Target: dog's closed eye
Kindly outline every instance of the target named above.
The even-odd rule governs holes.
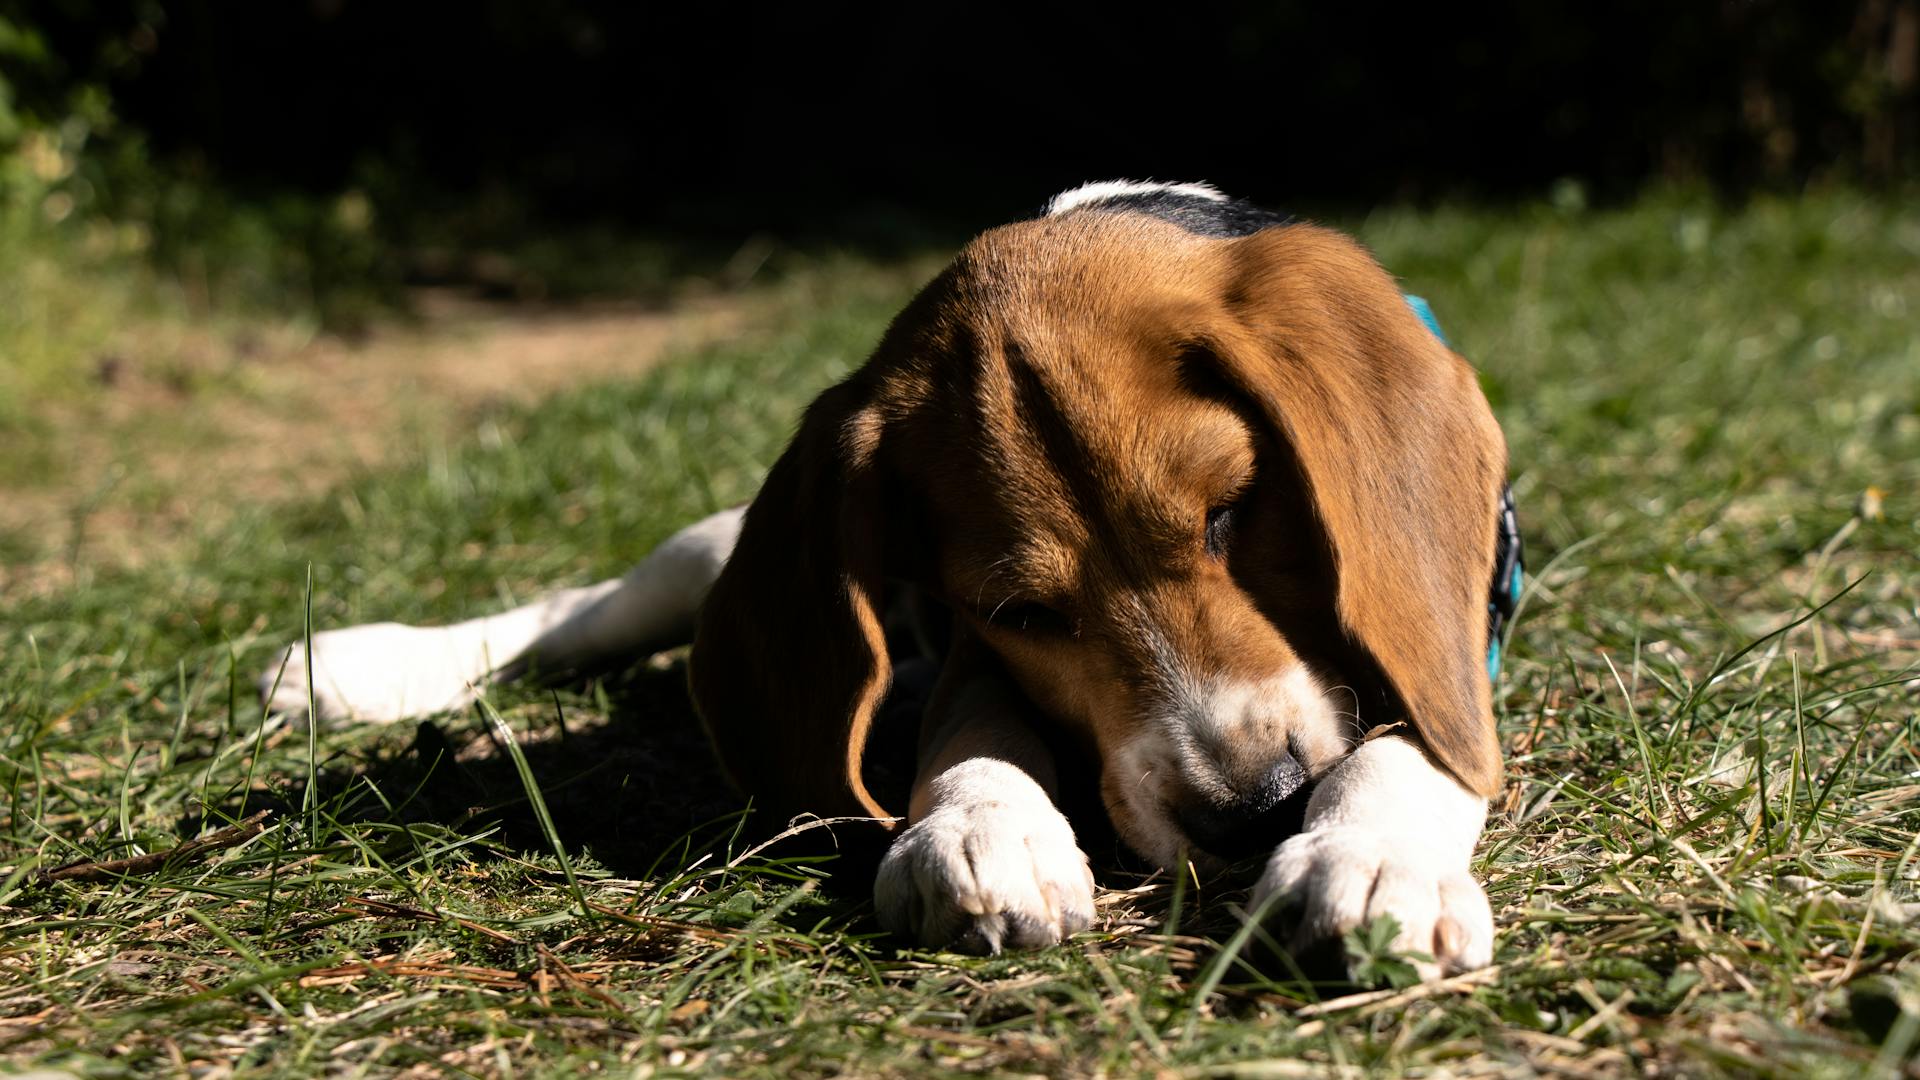
[[[1072,635],[1073,623],[1062,611],[1039,602],[1008,600],[985,612],[983,616],[986,622],[995,627],[1033,635]]]
[[[1204,544],[1208,555],[1216,559],[1224,559],[1233,533],[1235,514],[1233,504],[1223,504],[1213,508],[1207,512],[1203,528]]]

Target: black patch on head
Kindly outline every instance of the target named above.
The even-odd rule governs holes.
[[[1109,196],[1077,204],[1071,209],[1115,213],[1143,213],[1174,224],[1191,233],[1214,238],[1231,238],[1247,236],[1267,228],[1292,223],[1292,216],[1237,199],[1217,200],[1169,189],[1162,189]]]

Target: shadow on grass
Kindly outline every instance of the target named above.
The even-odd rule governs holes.
[[[684,656],[662,656],[623,671],[602,674],[586,686],[594,705],[583,707],[578,696],[552,695],[544,710],[534,704],[540,691],[512,690],[508,718],[560,843],[572,861],[587,858],[617,878],[641,879],[670,874],[702,858],[724,862],[789,830],[791,823],[757,811],[729,782],[688,699]],[[487,849],[546,857],[554,851],[501,733],[472,708],[420,722],[406,747],[322,763],[315,780],[321,813],[336,824],[433,824],[470,836],[488,833]],[[761,851],[767,858],[831,859],[823,885],[852,899],[870,897],[879,829],[844,826],[804,830]],[[867,781],[883,805],[905,811],[921,701],[905,692],[889,702],[869,752]],[[302,780],[270,791],[256,788],[212,814],[182,822],[185,836],[243,810],[266,808],[297,819],[308,801]]]
[[[720,866],[789,829],[789,822],[756,813],[727,780],[688,698],[684,657],[661,658],[600,678],[589,709],[553,698],[544,713],[516,689],[510,719],[559,841],[576,867],[590,858],[594,876],[660,881],[698,863]],[[522,854],[545,860],[553,849],[501,734],[475,710],[420,722],[409,745],[346,766],[323,767],[318,777],[321,812],[336,824],[433,825],[467,836],[488,835],[479,849],[507,859]],[[1144,932],[1184,958],[1174,965],[1193,977],[1242,926],[1236,913],[1263,858],[1199,880],[1156,870],[1125,849],[1101,809],[1094,770],[1063,770],[1060,799],[1103,887],[1114,891],[1102,902],[1109,945],[1119,945]],[[869,902],[880,849],[816,828],[759,851],[768,860],[804,859],[826,873],[817,883],[840,913],[872,928]],[[905,810],[910,788],[920,710],[931,683],[904,664],[868,749],[866,780],[883,806]],[[1279,959],[1266,934],[1256,934],[1238,960],[1227,959],[1236,977],[1289,980],[1293,997],[1307,992],[1301,966],[1319,983],[1318,995],[1348,990],[1338,955]],[[250,804],[296,818],[303,812],[305,789],[296,784],[263,801],[257,789]]]
[[[513,724],[560,841],[571,856],[585,854],[621,877],[645,877],[657,861],[720,851],[767,830],[726,778],[687,699],[683,664],[660,669],[644,666],[608,677],[601,684],[606,711],[565,708],[557,696],[544,718],[532,712],[533,732]],[[407,752],[385,764],[392,778],[379,781],[392,799],[398,790],[412,793],[403,811],[468,831],[497,827],[500,844],[519,850],[545,853],[551,850],[501,733],[471,710],[458,716],[421,723]]]

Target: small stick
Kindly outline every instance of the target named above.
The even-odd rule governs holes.
[[[1294,1017],[1320,1017],[1351,1009],[1365,1009],[1364,1016],[1406,1004],[1434,995],[1457,993],[1495,980],[1503,970],[1503,965],[1495,965],[1448,978],[1422,983],[1403,990],[1390,989],[1357,993],[1305,1006],[1294,1013]],[[1299,1038],[1312,1038],[1326,1028],[1325,1020],[1316,1019],[1298,1027],[1290,1034]]]
[[[517,938],[467,919],[439,911],[414,908],[360,896],[352,896],[342,902],[337,910],[350,914],[372,917],[396,917],[428,922],[451,921],[464,928],[502,943],[516,946],[522,944]]]
[[[181,844],[169,850],[109,861],[82,860],[44,871],[41,876],[46,880],[88,880],[156,872],[171,862],[197,857],[211,851],[235,846],[259,834],[273,811],[261,810],[235,824]]]

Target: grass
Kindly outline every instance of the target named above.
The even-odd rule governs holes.
[[[1913,204],[1836,193],[1727,209],[1677,196],[1591,213],[1388,210],[1348,222],[1436,310],[1459,349],[1476,359],[1507,432],[1534,577],[1497,694],[1510,778],[1477,856],[1501,927],[1495,968],[1442,986],[1316,1002],[1313,989],[1261,977],[1223,953],[1245,880],[1190,883],[1108,869],[1096,927],[1059,950],[981,960],[906,950],[877,935],[861,882],[836,881],[832,865],[754,853],[690,721],[674,653],[583,693],[496,692],[487,709],[401,730],[262,729],[247,678],[304,623],[443,619],[620,571],[681,522],[749,495],[811,394],[857,364],[923,271],[829,262],[782,277],[778,329],[687,356],[636,382],[582,388],[483,426],[470,438],[302,503],[247,508],[184,554],[135,570],[100,569],[87,587],[0,600],[0,1053],[9,1061],[88,1073],[913,1075],[955,1073],[1277,1076],[1336,1074],[1912,1075],[1920,1038],[1920,763],[1914,740],[1920,632],[1920,216]],[[47,878],[58,865],[159,853],[265,812],[219,849],[85,878]]]

